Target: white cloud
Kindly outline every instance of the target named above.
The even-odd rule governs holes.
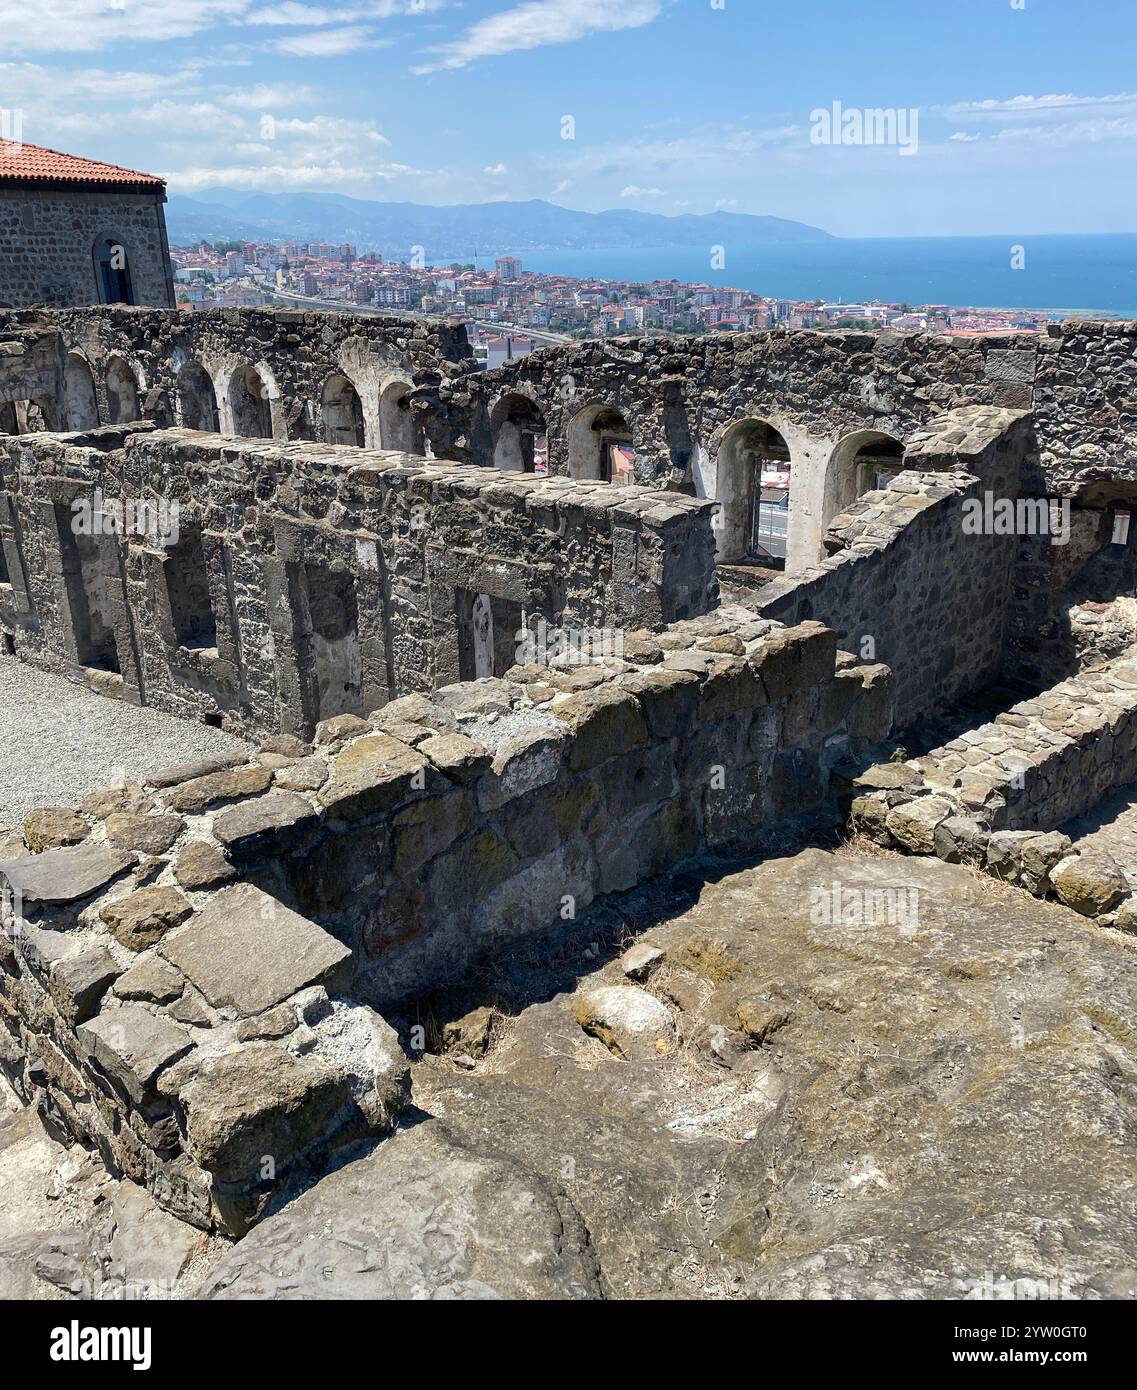
[[[597,32],[612,32],[644,26],[659,17],[663,0],[530,0],[526,3],[475,22],[459,39],[430,49],[437,59],[411,68],[417,74],[465,67],[481,58],[574,41]]]
[[[572,179],[563,179],[554,187],[550,196],[556,197],[564,194],[571,190],[574,185]]]
[[[361,26],[348,26],[340,28],[319,30],[275,40],[272,46],[275,51],[283,54],[306,57],[327,57],[340,56],[366,48],[386,46],[392,41],[372,39],[371,31]]]
[[[37,0],[37,4],[7,5],[3,16],[6,53],[89,52],[124,43],[136,52],[139,46],[188,37],[231,25],[267,27],[321,27],[371,23],[400,16],[417,16],[442,10],[455,0],[346,0],[339,4],[309,4],[294,0],[266,4],[251,0]],[[304,56],[322,56],[317,51],[307,47]]]
[[[668,196],[665,190],[658,188],[648,188],[632,184],[625,187],[619,195],[621,199],[635,198],[660,197]]]
[[[208,28],[239,19],[249,6],[249,0],[130,0],[116,5],[105,0],[39,0],[36,5],[7,6],[4,17],[5,48],[10,52],[73,52],[92,51],[123,42],[136,49],[141,41],[149,44],[163,40],[188,37]]]
[[[296,0],[283,0],[283,3],[267,5],[249,12],[241,22],[246,25],[271,27],[331,25],[380,20],[402,15],[411,15],[438,11],[446,6],[451,0],[371,0],[367,3],[335,7],[329,7],[300,3]]]
[[[392,180],[402,171],[396,167],[384,170],[365,166],[351,166],[321,162],[299,164],[289,163],[221,166],[197,166],[169,173],[168,180],[173,191],[191,193],[207,187],[220,185],[245,188],[288,189],[298,187],[325,187],[330,188],[357,187],[375,180]]]
[[[726,210],[739,207],[739,199],[731,199],[721,198],[715,201],[715,208],[719,210]]]
[[[954,115],[988,115],[1025,114],[1036,115],[1041,112],[1062,111],[1080,107],[1137,106],[1137,93],[1118,93],[1101,96],[1079,96],[1071,94],[1021,95],[1005,100],[991,99],[974,102],[956,103],[946,108],[948,113]]]
[[[982,137],[977,133],[969,133],[960,131],[952,134],[948,139],[953,142],[969,143],[979,141]]]
[[[485,167],[483,172],[490,177],[500,177],[504,175],[508,172],[507,167],[504,163],[499,163],[494,165]]]

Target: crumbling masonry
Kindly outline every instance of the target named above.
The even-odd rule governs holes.
[[[443,324],[291,313],[180,314],[122,309],[10,313],[0,321],[0,627],[8,653],[114,696],[224,726],[259,741],[259,752],[150,775],[29,816],[20,852],[0,863],[6,933],[0,939],[0,1062],[58,1132],[86,1142],[189,1222],[241,1233],[296,1179],[327,1166],[338,1146],[391,1127],[407,1097],[401,1042],[376,1012],[461,975],[478,957],[705,854],[747,850],[846,815],[890,846],[977,863],[1045,895],[1070,868],[1058,824],[1137,772],[1133,551],[1125,525],[1137,488],[1137,325],[1068,324],[1043,341],[799,333],[578,345],[479,374],[461,331]],[[774,431],[788,452],[792,480],[786,572],[762,571],[734,552],[753,512],[758,460]],[[1069,502],[1067,540],[964,524],[986,498]],[[998,689],[1008,697],[943,746],[908,760],[896,741]],[[613,439],[635,448],[635,485],[604,481],[604,450]],[[574,661],[547,646],[564,632],[619,639]],[[529,473],[534,432],[548,434],[549,473]]]

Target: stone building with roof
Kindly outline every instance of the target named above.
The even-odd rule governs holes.
[[[0,306],[19,308],[35,305],[62,307],[120,303],[173,308],[175,303],[164,214],[165,182],[155,176],[21,142],[0,140]]]

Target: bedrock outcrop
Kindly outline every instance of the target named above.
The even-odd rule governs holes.
[[[218,1297],[483,1297],[994,1298],[1028,1288],[1034,1297],[1131,1298],[1137,1286],[1137,943],[1012,887],[936,860],[812,850],[693,886],[642,891],[593,929],[514,951],[479,1002],[501,1007],[487,1051],[462,1046],[463,1025],[438,1019],[454,1050],[424,1057],[412,1070],[419,1120],[262,1222],[215,1267],[207,1287]],[[627,987],[629,929],[656,952],[637,984],[672,1015],[676,1045],[623,1058],[581,1024],[581,1000],[601,989]],[[425,1240],[436,1224],[446,1240]]]

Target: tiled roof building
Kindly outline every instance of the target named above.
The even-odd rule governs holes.
[[[173,307],[174,298],[164,214],[165,182],[158,176],[17,141],[0,140],[0,305],[19,307],[41,304],[59,307],[113,302]]]

